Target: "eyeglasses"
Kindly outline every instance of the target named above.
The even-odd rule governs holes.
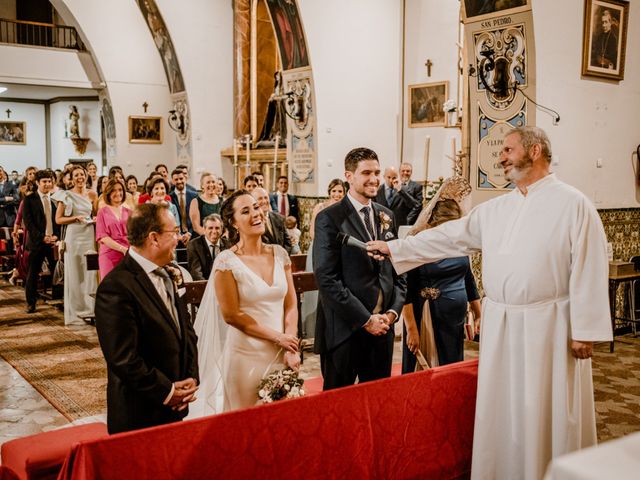
[[[180,234],[180,228],[178,227],[174,228],[176,229],[168,230],[162,230],[159,232],[156,233],[171,233],[175,236],[179,236]]]

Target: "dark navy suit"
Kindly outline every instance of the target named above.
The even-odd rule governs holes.
[[[389,260],[377,261],[368,256],[366,251],[353,247],[341,245],[337,239],[337,234],[341,232],[365,242],[369,240],[363,221],[347,195],[343,200],[321,211],[316,218],[313,251],[314,271],[318,285],[320,301],[323,308],[319,311],[316,325],[315,348],[321,355],[325,390],[342,386],[353,384],[357,378],[362,382],[390,376],[394,336],[393,329],[383,336],[375,336],[367,332],[363,327],[373,313],[381,291],[383,299],[381,313],[393,310],[399,314],[404,303],[406,287],[404,277],[396,274]],[[392,212],[372,201],[377,239],[388,241],[396,238],[397,234]],[[381,215],[387,218],[388,222],[381,222]]]

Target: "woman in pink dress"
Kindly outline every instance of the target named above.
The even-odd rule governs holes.
[[[126,227],[130,212],[128,208],[123,205],[125,189],[124,183],[113,177],[108,183],[104,191],[105,206],[98,211],[96,222],[96,240],[100,244],[99,257],[99,271],[101,280],[123,259],[129,247]]]

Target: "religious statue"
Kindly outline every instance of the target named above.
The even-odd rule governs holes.
[[[76,106],[71,104],[69,107],[70,111],[69,115],[70,123],[70,138],[80,138],[79,129],[79,120],[80,116]]]
[[[282,73],[279,71],[274,74],[274,82],[275,80],[274,91],[268,101],[267,111],[264,124],[256,145],[259,147],[274,147],[276,136],[279,136],[279,146],[286,146],[287,132],[285,102],[288,97],[283,93],[282,78]]]

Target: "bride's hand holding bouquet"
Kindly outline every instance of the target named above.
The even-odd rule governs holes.
[[[284,357],[284,362],[285,366],[290,368],[297,372],[299,370],[300,362],[300,357],[298,349],[299,347],[299,340],[296,335],[284,333],[279,333],[276,338],[275,343],[280,347],[285,350]]]

